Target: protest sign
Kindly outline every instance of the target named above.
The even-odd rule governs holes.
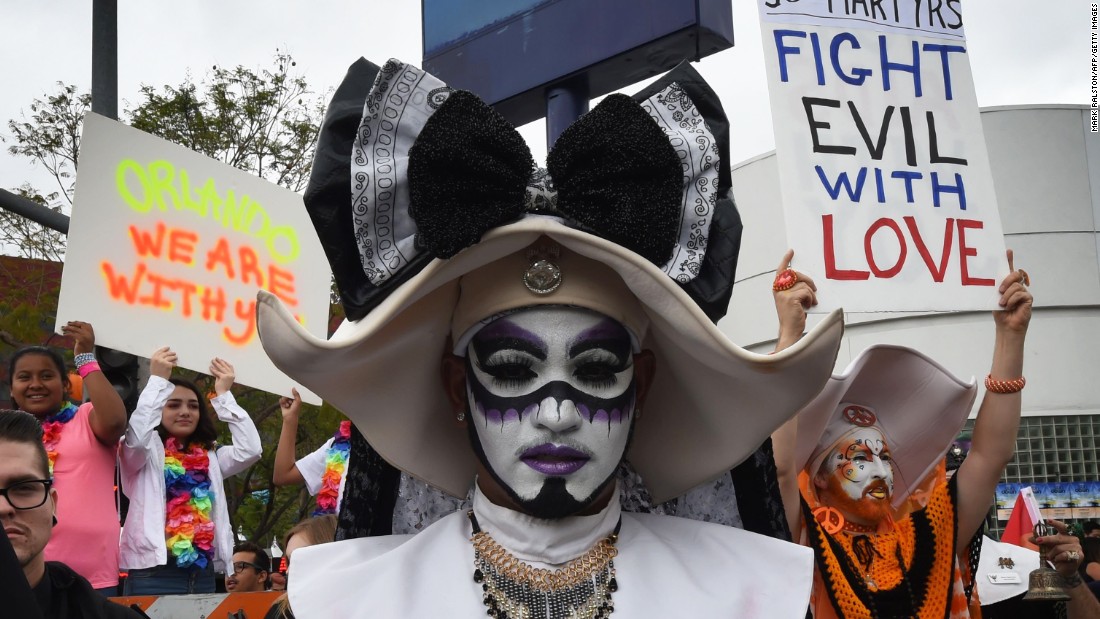
[[[257,290],[264,289],[279,297],[313,335],[327,337],[330,270],[300,195],[215,160],[93,113],[84,118],[79,167],[57,318],[57,328],[71,320],[89,321],[96,330],[97,344],[146,357],[162,345],[177,351],[180,367],[207,373],[211,358],[222,357],[234,365],[238,383],[287,396],[294,383],[274,367],[258,341],[254,308]],[[319,405],[319,397],[299,387],[304,400]]]
[[[772,108],[781,191],[789,245],[796,250],[795,268],[812,274],[818,286],[818,312],[840,307],[857,312],[997,309],[999,281],[1008,273],[1004,242],[966,48],[960,0],[929,3],[916,0],[758,0]]]

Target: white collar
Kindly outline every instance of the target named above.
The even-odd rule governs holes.
[[[585,516],[573,516],[551,520],[537,518],[494,504],[482,494],[476,483],[473,500],[473,509],[481,529],[520,560],[530,563],[540,563],[552,566],[559,566],[585,553],[601,539],[613,532],[620,518],[620,507],[617,482],[615,492],[607,506],[597,514]]]

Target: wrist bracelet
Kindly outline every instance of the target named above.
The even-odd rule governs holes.
[[[78,366],[77,370],[79,375],[82,379],[93,372],[102,371],[97,361],[93,360],[90,362],[86,362],[83,364]]]
[[[985,379],[985,386],[987,391],[1000,394],[1010,394],[1019,392],[1024,388],[1026,381],[1024,377],[1008,380],[994,379],[990,373]]]
[[[1078,572],[1074,572],[1071,577],[1061,576],[1063,582],[1063,586],[1068,589],[1073,588],[1079,586],[1083,584],[1083,580]]]
[[[89,352],[87,353],[82,353],[74,355],[74,363],[77,368],[78,369],[85,365],[89,363],[96,363],[96,358],[94,353]]]

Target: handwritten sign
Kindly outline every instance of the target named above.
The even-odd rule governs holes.
[[[239,383],[287,396],[294,382],[277,370],[267,357],[256,336],[255,293],[262,288],[276,295],[315,336],[326,338],[330,273],[324,254],[299,195],[240,170],[103,117],[91,113],[85,118],[80,153],[80,163],[58,309],[58,326],[70,320],[87,320],[95,326],[98,344],[147,357],[159,346],[170,346],[178,353],[180,366],[205,373],[213,356],[225,358],[234,365]],[[319,397],[298,387],[305,400],[319,405]]]
[[[996,309],[997,287],[1008,270],[1001,225],[968,61],[960,0],[927,1],[915,0],[759,0],[788,242],[796,251],[796,267],[813,274],[818,287],[819,312],[842,306],[850,312]]]

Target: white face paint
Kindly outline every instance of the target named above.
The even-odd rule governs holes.
[[[580,504],[590,499],[609,482],[622,458],[628,442],[634,404],[634,371],[630,335],[620,323],[600,314],[583,309],[550,306],[533,308],[500,318],[482,329],[472,340],[468,349],[468,393],[472,417],[485,463],[499,483],[522,504],[539,498],[545,487],[564,484],[565,493]]]
[[[888,513],[890,499],[894,488],[893,472],[889,448],[881,432],[875,427],[858,428],[840,440],[831,451],[822,469],[828,476],[825,493],[831,506],[839,509],[849,519],[862,524],[872,524],[880,520]]]

